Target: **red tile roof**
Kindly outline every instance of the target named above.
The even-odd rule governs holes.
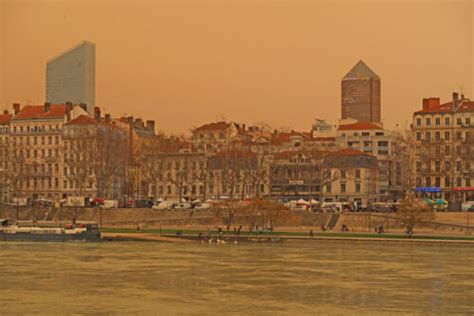
[[[449,102],[440,105],[437,107],[428,108],[417,111],[413,114],[434,113],[448,113],[453,111],[453,102]],[[466,100],[467,99],[463,100],[461,104],[455,112],[473,112],[474,110],[474,101]]]
[[[12,117],[12,115],[10,114],[0,114],[0,125],[7,125],[9,124]]]
[[[369,122],[355,122],[357,123],[349,124],[339,125],[338,130],[342,131],[363,130],[379,130],[383,129],[383,128],[373,123]]]
[[[226,122],[214,122],[216,123],[211,123],[203,125],[195,129],[194,131],[205,131],[222,130],[226,129],[230,127],[232,123]]]
[[[290,142],[292,137],[296,136],[300,136],[301,137],[305,140],[311,140],[311,136],[310,133],[292,131],[290,132],[281,132],[276,135],[272,140],[272,144],[277,145],[285,143]]]
[[[81,115],[76,118],[68,122],[67,125],[94,125],[98,122],[95,119],[89,116],[85,115]]]
[[[55,118],[63,118],[66,113],[66,104],[52,104],[50,110],[47,112],[44,111],[44,105],[35,106],[29,105],[21,108],[20,113],[12,119],[32,119]]]

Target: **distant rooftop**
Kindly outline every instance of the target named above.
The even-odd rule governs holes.
[[[361,60],[344,76],[343,80],[346,79],[352,79],[371,78],[380,79],[378,75],[372,70]]]

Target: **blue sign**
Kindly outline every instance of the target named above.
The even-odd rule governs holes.
[[[438,187],[417,187],[416,190],[418,192],[441,192],[441,189]]]

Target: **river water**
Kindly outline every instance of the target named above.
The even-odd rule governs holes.
[[[77,243],[0,243],[0,314],[104,314],[202,315],[219,314],[270,315],[303,315],[307,314],[342,315],[419,315],[474,314],[474,250],[470,245],[372,242],[318,241],[314,240],[271,244],[225,244],[130,242]]]

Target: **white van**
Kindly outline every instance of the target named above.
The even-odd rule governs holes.
[[[344,209],[349,208],[349,203],[347,202],[323,202],[320,209],[326,212],[337,212],[339,213],[343,211]]]
[[[101,208],[106,209],[118,208],[118,201],[116,200],[104,200],[103,204],[99,207]]]

